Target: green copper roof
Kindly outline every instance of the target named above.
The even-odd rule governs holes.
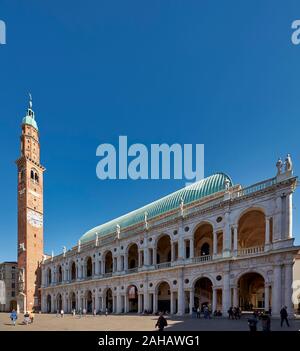
[[[119,225],[121,230],[132,225],[140,223],[144,223],[145,217],[145,213],[146,211],[148,220],[157,216],[164,214],[177,208],[179,208],[182,198],[185,206],[195,201],[223,190],[225,189],[225,179],[231,187],[233,184],[231,178],[227,175],[223,173],[217,173],[212,175],[164,197],[136,210],[98,226],[85,233],[80,239],[82,243],[95,239],[97,234],[102,237],[111,233],[116,232],[117,225]]]
[[[22,121],[22,124],[27,124],[33,126],[37,131],[38,129],[38,127],[36,122],[33,116],[28,116],[28,115],[24,117]]]

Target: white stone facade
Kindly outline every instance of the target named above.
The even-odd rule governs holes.
[[[261,308],[272,311],[272,316],[277,316],[282,306],[286,305],[290,314],[293,310],[292,297],[293,268],[294,258],[299,248],[294,246],[292,232],[292,194],[295,189],[297,179],[288,172],[246,188],[235,186],[202,199],[176,212],[168,213],[150,221],[122,231],[118,237],[115,233],[75,247],[61,255],[46,259],[42,265],[42,312],[55,312],[62,307],[67,314],[73,310],[104,311],[107,307],[113,313],[125,313],[133,310],[137,313],[142,313],[146,310],[153,314],[163,308],[174,314],[192,313],[194,307],[207,300],[212,311],[220,310],[226,315],[230,306],[241,306],[241,302],[246,303],[241,296],[242,289],[247,293],[240,280],[248,274],[258,274],[264,285],[259,287],[261,293],[255,290],[255,277],[251,275],[242,283],[250,286],[252,290],[248,297],[247,306]],[[262,213],[264,222],[263,234],[250,247],[244,244],[240,236],[241,217],[253,211]],[[211,238],[199,234],[201,249],[205,247],[205,254],[197,253],[195,241],[196,232],[202,224],[208,224],[212,230]],[[158,242],[163,236],[166,243],[170,242],[170,256],[158,264]],[[134,268],[130,268],[128,261],[129,249],[135,243],[138,249],[137,260]],[[197,284],[201,278],[209,278],[209,288]],[[112,258],[112,273],[108,268],[107,255],[110,251]],[[133,285],[136,289],[136,295],[133,300],[129,295],[129,288]],[[255,222],[252,229],[245,227],[245,232],[257,229]],[[199,288],[200,293],[196,292],[196,283]],[[164,293],[163,286],[167,287]]]

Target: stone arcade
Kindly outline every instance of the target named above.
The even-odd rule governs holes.
[[[290,314],[293,310],[292,297],[293,267],[294,257],[299,249],[293,245],[292,226],[292,194],[296,187],[297,178],[293,176],[291,159],[289,155],[284,163],[277,164],[277,176],[248,187],[234,185],[230,177],[223,173],[217,173],[132,212],[90,230],[81,237],[76,246],[60,255],[44,260],[42,266],[42,312],[55,312],[63,308],[65,312],[84,309],[90,314],[94,309],[103,311],[107,308],[112,313],[136,313],[164,311],[179,315],[192,312],[193,308],[207,304],[214,310],[220,310],[225,314],[230,306],[239,306],[244,310],[255,308],[268,310],[272,309],[273,316],[277,316],[282,305],[286,305]]]

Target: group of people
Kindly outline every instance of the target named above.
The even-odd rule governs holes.
[[[76,317],[74,316],[78,315],[80,319],[82,316],[86,316],[87,315],[87,311],[84,307],[83,309],[80,308],[77,312],[76,309],[73,309],[72,312],[73,317]],[[97,311],[95,308],[93,311],[93,316],[95,317],[102,314],[102,312],[100,309],[97,313]],[[104,315],[107,317],[109,313],[109,311],[107,307],[104,312]],[[61,317],[63,317],[64,313],[63,309],[62,311],[61,309]],[[58,317],[58,313],[57,311],[57,315]]]
[[[271,315],[269,311],[266,311],[260,314],[259,313],[255,311],[252,315],[248,320],[248,325],[251,333],[257,331],[257,325],[260,319],[262,330],[263,332],[267,332],[271,331],[271,319],[270,317]],[[283,327],[284,321],[289,328],[290,324],[289,326],[287,307],[283,306],[280,312],[281,327]]]
[[[236,320],[241,318],[241,311],[239,307],[233,307],[231,306],[228,311],[228,318],[234,320],[232,319],[236,319]]]
[[[33,311],[29,312],[27,310],[24,314],[24,317],[23,324],[28,325],[28,324],[32,324],[34,321],[34,313]],[[18,320],[18,315],[17,311],[13,310],[12,311],[10,315],[10,319],[13,325],[16,326],[17,318]]]

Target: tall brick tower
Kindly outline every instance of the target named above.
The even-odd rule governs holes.
[[[23,119],[22,124],[22,133],[20,138],[21,144],[20,157],[16,162],[18,170],[18,254],[19,284],[18,307],[20,311],[39,310],[41,302],[39,289],[41,285],[41,277],[40,266],[43,256],[43,173],[45,169],[40,163],[40,148],[38,128],[32,107],[31,94],[29,104],[26,115]]]

